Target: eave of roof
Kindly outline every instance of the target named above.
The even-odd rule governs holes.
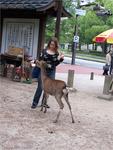
[[[15,10],[19,9],[17,10],[21,9],[20,10],[24,9],[29,10],[35,10],[36,12],[40,12],[48,10],[55,7],[56,5],[56,4],[55,0],[0,0],[0,9],[5,10],[15,9],[13,10],[17,9]],[[62,17],[69,17],[71,16],[69,12],[66,11],[64,7],[62,9]],[[54,11],[56,11],[55,9]]]
[[[0,8],[3,9],[34,9],[38,11],[42,11],[50,8],[55,5],[55,1],[53,0],[46,0],[44,1],[45,0],[41,0],[35,1],[37,0],[30,0],[32,1],[28,0],[23,0],[25,1],[20,0],[16,1],[18,0],[0,0]]]

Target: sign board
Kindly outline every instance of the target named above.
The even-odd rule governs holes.
[[[4,19],[3,26],[3,30],[2,47],[2,53],[4,53],[8,51],[9,47],[13,47],[24,48],[29,55],[35,58],[37,55],[37,50],[36,52],[38,43],[37,41],[38,37],[39,25],[39,20],[37,19],[17,19],[19,18],[11,19],[6,19],[8,18]]]
[[[78,43],[79,43],[79,36],[74,36],[73,42]]]
[[[85,16],[86,12],[86,10],[78,9],[76,9],[76,15],[83,16]]]

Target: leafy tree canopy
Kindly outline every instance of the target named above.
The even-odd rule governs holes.
[[[63,4],[67,10],[71,13],[73,17],[61,20],[61,26],[60,39],[60,43],[72,43],[75,30],[75,29],[77,25],[77,31],[80,38],[80,43],[92,43],[92,41],[93,37],[102,32],[113,27],[113,15],[109,16],[110,15],[102,16],[97,16],[95,11],[93,11],[93,9],[94,5],[89,6],[85,7],[85,6],[79,9],[85,9],[86,11],[86,15],[84,16],[78,16],[76,20],[76,4],[75,2],[79,1],[77,0],[63,0]],[[54,36],[53,33],[54,35],[55,22],[54,18],[50,19],[49,17],[48,20],[46,36],[47,34],[47,40],[50,36]],[[113,0],[96,0],[96,4],[97,3],[102,6],[107,10],[110,10],[113,14]]]

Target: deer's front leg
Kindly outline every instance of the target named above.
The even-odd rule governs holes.
[[[45,94],[43,94],[42,102],[41,107],[41,111],[43,111],[43,109],[45,101]]]
[[[44,113],[48,112],[47,111],[47,100],[49,96],[46,92],[44,96],[45,96],[44,102],[44,106],[45,108]]]

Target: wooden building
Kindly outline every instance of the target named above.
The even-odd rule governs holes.
[[[56,17],[57,19],[56,18],[55,36],[59,38],[60,24],[60,17],[67,17],[71,15],[66,11],[62,5],[62,0],[0,0],[0,53],[3,54],[7,51],[9,46],[11,46],[23,48],[27,49],[27,51],[32,57],[36,58],[38,55],[40,51],[44,46],[44,41],[46,25],[47,17]]]

